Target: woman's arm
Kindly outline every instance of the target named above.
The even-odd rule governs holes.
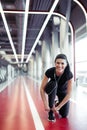
[[[44,90],[46,85],[48,81],[48,78],[45,74],[44,76],[41,84],[40,91],[41,96],[44,106],[45,110],[48,111],[49,111],[48,101],[47,100],[46,95]]]
[[[64,104],[68,102],[71,96],[72,89],[73,79],[69,79],[71,80],[68,80],[68,82],[67,86],[68,84],[67,89],[67,93],[65,97],[59,104],[55,109],[56,109],[56,111],[60,109]]]

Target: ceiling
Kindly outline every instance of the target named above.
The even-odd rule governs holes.
[[[10,57],[13,62],[19,62],[23,63],[24,62],[28,62],[35,49],[37,49],[39,52],[39,47],[38,43],[39,41],[42,37],[44,30],[46,27],[48,25],[50,30],[53,22],[53,18],[54,14],[52,13],[57,13],[62,15],[66,17],[66,20],[70,22],[72,25],[76,33],[76,30],[78,32],[77,35],[77,36],[81,35],[86,32],[86,27],[84,29],[84,25],[86,26],[86,21],[85,14],[87,18],[87,0],[43,0],[0,0],[1,1],[0,4],[0,52],[5,53],[6,56]],[[82,27],[83,27],[82,30],[81,29],[79,33],[77,30]],[[67,7],[72,7],[70,8]]]

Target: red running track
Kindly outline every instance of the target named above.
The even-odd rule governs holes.
[[[47,112],[44,111],[43,104],[40,96],[39,89],[40,84],[39,84],[32,80],[27,77],[24,77],[20,76],[8,86],[1,92],[0,93],[0,130],[87,130],[87,115],[86,108],[82,108],[81,104],[76,105],[75,103],[71,103],[70,112],[68,118],[59,118],[57,114],[56,116],[56,122],[54,123],[49,122],[47,119]]]

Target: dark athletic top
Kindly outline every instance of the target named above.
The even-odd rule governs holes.
[[[49,80],[55,80],[55,76],[56,77],[57,83],[58,84],[57,95],[61,94],[62,93],[66,93],[67,87],[67,81],[71,79],[73,76],[72,71],[71,73],[70,69],[66,68],[64,71],[64,73],[60,76],[62,77],[56,76],[55,75],[55,67],[51,67],[53,68],[48,68],[50,69],[46,70],[45,75],[49,78],[51,79]]]

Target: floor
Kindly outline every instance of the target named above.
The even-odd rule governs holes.
[[[73,88],[73,92],[71,100],[70,109],[69,115],[68,118],[60,118],[56,113],[56,122],[54,123],[48,121],[47,118],[47,112],[44,111],[43,104],[40,96],[39,89],[40,83],[39,83],[28,77],[24,76],[21,76],[17,78],[0,92],[0,130],[87,130],[87,92],[85,91],[79,86],[77,88]],[[1,86],[0,88],[1,90]]]

